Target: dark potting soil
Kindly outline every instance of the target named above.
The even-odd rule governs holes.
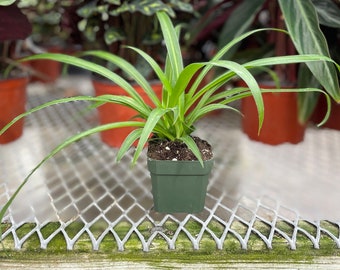
[[[150,140],[148,147],[148,152],[147,154],[149,158],[159,160],[198,160],[189,148],[183,143],[178,141],[153,140]],[[212,148],[208,142],[197,137],[193,137],[196,144],[200,150],[203,160],[209,160],[213,157]]]

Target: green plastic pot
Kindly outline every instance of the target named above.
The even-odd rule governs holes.
[[[204,167],[197,161],[181,161],[159,160],[148,159],[148,168],[150,172],[152,187],[152,191],[154,203],[154,210],[161,213],[196,213],[201,212],[204,208],[208,182],[211,170],[213,166],[213,159],[204,162]]]

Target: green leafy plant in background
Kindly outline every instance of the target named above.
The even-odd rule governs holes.
[[[16,2],[18,2],[18,6],[22,11],[28,18],[32,26],[32,33],[30,37],[34,43],[34,44],[43,47],[40,49],[46,49],[52,46],[57,46],[61,48],[65,46],[70,43],[70,39],[71,31],[65,27],[63,27],[63,20],[69,20],[70,18],[64,18],[67,17],[66,11],[73,6],[76,1],[62,0],[63,1],[52,0],[21,0]]]
[[[0,0],[0,6],[7,6],[12,4],[17,0]]]
[[[143,72],[144,76],[153,77],[152,70],[138,54],[125,48],[125,46],[132,46],[140,49],[146,52],[154,58],[159,63],[164,63],[164,50],[161,44],[162,36],[156,15],[156,12],[161,10],[167,12],[170,16],[175,17],[175,12],[193,13],[193,9],[190,1],[176,0],[166,1],[154,0],[130,0],[126,1],[116,0],[112,1],[102,0],[87,2],[82,0],[77,7],[77,14],[80,18],[78,25],[78,29],[81,33],[83,49],[88,50],[98,49],[111,52],[122,57],[132,64],[136,66],[139,71]]]
[[[6,78],[5,74],[6,75],[10,75],[4,73],[7,68],[10,64],[16,64],[17,67],[21,67],[18,63],[14,61],[15,57],[13,51],[20,41],[26,39],[31,33],[32,29],[30,24],[27,18],[16,5],[14,1],[0,1],[0,16],[2,20],[0,27],[0,49],[1,53],[0,60],[0,79]],[[18,69],[12,69],[14,77],[18,75],[22,76],[22,71],[18,72]]]
[[[335,28],[340,28],[340,10],[338,1],[334,0],[326,0],[322,1],[314,0],[274,0],[279,4],[279,8],[282,13],[283,19],[295,48],[299,54],[318,54],[330,57],[329,46],[319,25],[324,25]],[[218,47],[221,48],[227,42],[240,35],[253,26],[256,17],[266,4],[277,4],[270,0],[242,0],[239,4],[233,11],[223,26],[218,42]],[[307,63],[308,69],[304,65],[300,65],[298,87],[318,87],[322,86],[327,92],[336,102],[340,102],[340,90],[339,85],[338,72],[334,66],[328,62],[320,61],[319,62]],[[309,92],[307,93],[299,93],[299,118],[300,122],[305,123],[308,119],[313,111],[319,96],[317,92]],[[236,52],[237,46],[234,50],[230,50],[224,57],[229,58]]]
[[[290,89],[279,90],[275,89],[261,90],[256,80],[250,71],[254,69],[275,65],[301,63],[309,63],[322,61],[333,63],[339,71],[340,66],[327,56],[311,54],[272,57],[255,60],[242,64],[227,60],[221,60],[222,56],[236,44],[246,38],[260,31],[284,31],[276,29],[258,29],[243,34],[235,38],[216,53],[214,58],[206,62],[197,62],[184,66],[179,41],[179,28],[174,27],[170,18],[165,11],[158,11],[157,15],[161,28],[167,53],[165,67],[163,68],[150,56],[138,48],[132,47],[127,48],[136,52],[151,66],[163,86],[162,99],[158,98],[147,79],[131,64],[119,56],[103,51],[85,51],[81,56],[91,56],[111,62],[130,75],[134,82],[140,85],[154,104],[153,108],[147,105],[127,80],[106,67],[78,57],[60,54],[49,53],[28,57],[23,60],[42,59],[56,60],[66,64],[78,66],[103,76],[120,86],[126,91],[127,96],[105,95],[96,97],[88,96],[81,96],[54,100],[41,105],[17,117],[0,131],[0,136],[9,127],[21,118],[50,106],[58,104],[79,101],[88,101],[92,103],[91,107],[95,108],[105,103],[114,103],[123,105],[134,109],[139,117],[143,118],[146,122],[133,121],[117,122],[94,127],[73,136],[62,142],[47,155],[29,174],[0,211],[0,220],[2,220],[8,208],[18,193],[37,169],[50,158],[68,145],[94,133],[105,130],[129,126],[136,128],[127,137],[118,152],[116,158],[118,162],[136,140],[138,143],[133,157],[132,164],[136,162],[149,138],[153,134],[153,139],[184,142],[194,154],[199,161],[204,164],[198,148],[191,136],[195,129],[196,122],[211,111],[222,109],[236,110],[228,104],[249,96],[253,96],[257,105],[260,130],[264,117],[264,110],[262,96],[262,92],[283,91],[308,92],[313,91],[325,94],[329,105],[330,99],[323,90],[312,88]],[[221,91],[219,89],[235,77],[240,77],[248,86]],[[206,75],[213,68],[224,69],[222,73],[204,86],[199,85]],[[193,75],[200,71],[199,75],[192,81]]]

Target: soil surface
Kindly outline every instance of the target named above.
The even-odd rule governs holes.
[[[198,160],[189,148],[183,142],[177,141],[156,140],[158,139],[149,141],[148,150],[148,157],[152,159],[161,160]],[[206,141],[201,139],[198,137],[192,137],[196,143],[201,153],[203,160],[209,160],[213,157],[212,148],[210,144]]]

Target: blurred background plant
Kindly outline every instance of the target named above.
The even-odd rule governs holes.
[[[235,47],[234,53],[225,56],[231,58],[235,57],[246,60],[250,57],[258,58],[261,53],[268,55],[285,55],[294,53],[295,49],[299,53],[319,53],[327,56],[331,56],[334,60],[338,60],[339,55],[340,33],[340,1],[336,0],[326,0],[322,1],[312,0],[280,0],[276,1],[262,0],[245,0],[241,1],[236,1],[237,5],[223,25],[216,43],[217,49],[236,36],[251,28],[264,27],[274,27],[287,29],[291,36],[291,40],[283,34],[279,33],[259,36],[255,39],[249,40],[243,44],[239,48]],[[304,64],[296,66],[288,66],[275,70],[282,81],[288,84],[300,87],[318,87],[321,85],[336,101],[340,101],[340,92],[338,76],[338,72],[331,66],[327,63],[313,63],[308,65],[308,69]],[[314,93],[301,93],[298,95],[299,107],[299,121],[304,124],[310,117],[318,100],[319,95]]]
[[[164,63],[164,48],[162,45],[162,39],[159,24],[156,18],[155,13],[160,10],[166,11],[170,16],[178,18],[184,13],[193,14],[193,7],[190,1],[169,0],[165,1],[157,1],[145,0],[141,1],[131,0],[126,1],[114,0],[97,0],[93,1],[80,1],[76,8],[76,14],[80,17],[77,25],[77,29],[72,29],[77,33],[78,42],[83,45],[83,50],[96,49],[100,49],[112,52],[121,56],[134,65],[148,77],[152,78],[151,70],[149,66],[145,64],[145,61],[141,61],[137,54],[125,49],[124,45],[134,46],[146,52],[150,55],[159,63]]]
[[[340,0],[275,1],[263,0],[173,0],[156,1],[146,0],[139,1],[135,0],[118,0],[21,0],[17,3],[33,25],[33,32],[31,38],[33,42],[42,47],[61,44],[84,50],[95,49],[102,49],[122,56],[152,79],[153,75],[150,68],[137,55],[125,49],[123,45],[130,45],[144,50],[160,63],[164,62],[164,46],[162,46],[158,23],[155,17],[155,11],[164,10],[173,17],[175,23],[182,26],[181,37],[182,51],[188,63],[194,61],[211,59],[216,51],[235,37],[252,28],[267,27],[287,28],[291,35],[293,42],[285,35],[271,32],[258,34],[232,49],[224,58],[243,62],[263,56],[292,54],[296,50],[300,53],[321,53],[337,60],[339,59]],[[321,85],[326,89],[340,89],[328,84],[335,83],[336,71],[327,64],[323,63],[309,64],[309,69],[303,65],[286,67],[276,71],[283,82],[300,86],[315,87]],[[299,94],[300,121],[305,123],[313,111],[319,97],[316,93]],[[296,22],[309,27],[302,30],[294,29]],[[340,100],[340,91],[329,93],[336,100]],[[316,43],[320,46],[311,46]]]
[[[16,46],[20,41],[25,39],[31,34],[32,28],[30,23],[28,19],[21,11],[13,1],[6,1],[1,3],[0,8],[0,16],[1,20],[0,27],[0,49],[1,53],[0,66],[0,76],[3,78],[4,72],[9,64],[13,64],[13,60]],[[13,69],[13,73],[18,70]]]
[[[26,99],[26,86],[28,81],[26,73],[22,70],[20,65],[15,62],[15,50],[20,42],[28,37],[31,33],[32,28],[26,16],[21,11],[13,1],[0,1],[0,48],[1,52],[0,65],[0,129],[8,123],[12,119],[25,111]],[[21,136],[23,132],[24,121],[22,120],[17,123],[13,126],[5,133],[0,138],[0,144],[4,144],[15,140]],[[14,65],[18,68],[12,68],[10,72],[8,71],[8,67]]]
[[[73,41],[69,39],[72,34],[72,29],[63,26],[65,21],[69,19],[67,15],[68,9],[70,9],[79,2],[83,2],[81,1],[63,0],[59,1],[55,0],[20,0],[18,3],[18,7],[25,13],[33,27],[31,38],[34,43],[39,46],[46,48],[54,46],[63,47],[68,43]]]

